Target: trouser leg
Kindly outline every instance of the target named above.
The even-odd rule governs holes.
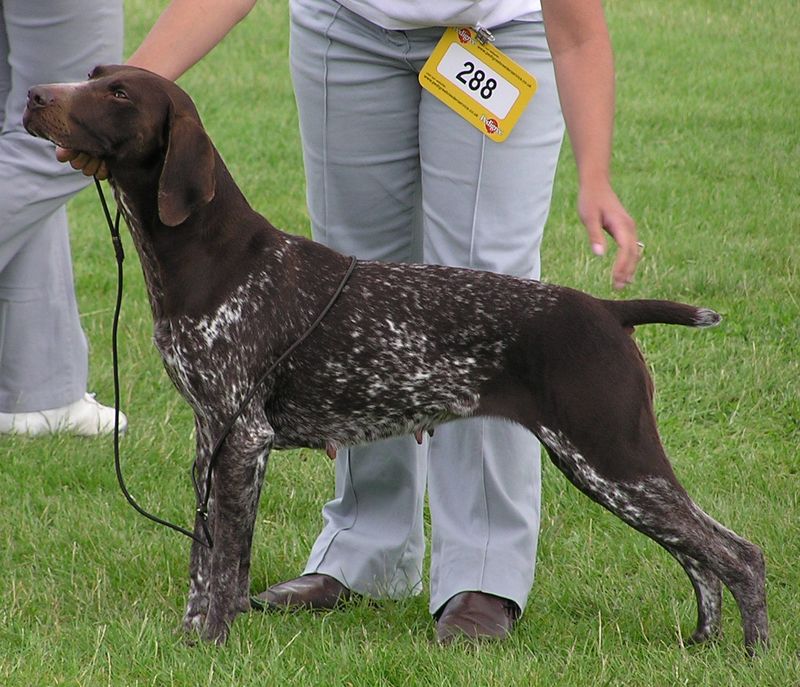
[[[514,23],[494,29],[495,45],[533,74],[538,81],[538,92],[507,140],[502,143],[493,142],[425,91],[420,108],[420,141],[423,193],[424,261],[504,273],[526,278],[540,277],[539,249],[549,209],[553,181],[564,130],[549,52],[541,23]],[[431,582],[431,609],[434,613],[454,594],[471,589],[512,599],[523,609],[533,581],[539,525],[540,489],[540,450],[535,437],[522,427],[503,421],[480,418],[452,423],[439,428],[430,442],[428,485],[432,524]]]
[[[122,46],[122,1],[98,3],[90,0],[71,0],[54,4],[43,0],[1,0],[0,105],[2,109],[0,139],[0,412],[21,412],[58,407],[79,399],[86,389],[87,365],[86,341],[79,323],[72,275],[65,202],[88,183],[88,178],[55,160],[52,144],[25,133],[21,123],[28,88],[36,83],[81,80],[98,63],[120,61]]]
[[[309,210],[315,238],[342,252],[364,258],[402,261],[421,259],[419,228],[419,159],[417,135],[419,92],[416,73],[407,66],[398,68],[396,55],[404,50],[402,37],[373,27],[332,2],[292,2],[291,64],[303,142]],[[305,572],[322,572],[333,576],[355,591],[376,596],[397,596],[419,588],[424,547],[422,514],[426,474],[424,456],[412,438],[407,437],[339,451],[336,462],[336,494],[323,508],[324,527],[314,545]]]
[[[563,128],[554,87],[550,60],[541,26],[514,24],[502,30],[502,46],[540,79],[539,97],[501,149],[418,88],[417,72],[442,33],[437,29],[403,32],[384,31],[325,1],[294,2],[292,60],[304,147],[310,213],[316,237],[341,251],[365,257],[397,260],[418,259],[417,202],[421,180],[424,261],[501,271],[527,277],[538,276],[539,250]],[[432,611],[458,591],[478,589],[511,598],[523,607],[532,581],[538,524],[539,476],[538,446],[531,435],[513,425],[484,421],[456,423],[439,429],[431,445],[430,485],[433,528]],[[324,507],[325,525],[313,549],[306,572],[327,572],[359,592],[400,593],[399,581],[408,575],[412,558],[417,571],[422,556],[422,498],[427,462],[409,438],[350,450],[337,461],[336,498]]]
[[[24,249],[19,251],[0,273],[0,410],[6,413],[60,407],[80,398],[86,390],[87,368],[87,343],[80,324],[73,283],[68,232],[64,231],[66,224],[66,209],[62,206],[49,217],[41,220],[26,242]]]

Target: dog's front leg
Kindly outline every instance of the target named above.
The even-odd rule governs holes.
[[[211,573],[211,547],[200,542],[206,542],[206,527],[210,532],[213,528],[213,512],[214,506],[213,498],[208,501],[208,522],[204,524],[199,513],[195,517],[194,533],[195,537],[191,548],[189,573],[190,581],[188,601],[183,620],[184,630],[188,632],[198,632],[204,627],[209,605],[209,584]],[[210,454],[213,447],[213,436],[210,428],[196,415],[195,419],[196,441],[196,452],[198,483],[204,488]]]
[[[239,578],[237,607],[240,612],[246,612],[250,610],[250,576],[252,544],[259,501],[266,471],[270,448],[266,448],[256,459],[256,471],[253,481],[254,490],[251,494],[253,501],[252,507],[253,515],[242,535],[242,546],[239,563]],[[270,447],[272,442],[270,439]]]
[[[250,551],[259,497],[268,455],[274,435],[262,413],[247,413],[239,419],[225,441],[213,469],[212,484],[213,509],[210,521],[212,525],[213,547],[210,554],[210,577],[208,581],[208,609],[201,633],[204,639],[221,643],[225,642],[231,623],[239,613],[248,610]]]

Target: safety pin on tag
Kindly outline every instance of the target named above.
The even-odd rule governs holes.
[[[474,28],[476,32],[476,36],[479,42],[484,45],[488,42],[489,43],[494,43],[495,39],[493,35],[489,30],[482,26],[478,23],[476,23]]]
[[[535,93],[538,84],[533,76],[492,44],[494,37],[486,28],[478,27],[447,28],[420,72],[419,79],[420,85],[491,139],[498,142],[505,140]]]

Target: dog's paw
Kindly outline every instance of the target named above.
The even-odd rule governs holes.
[[[249,593],[240,595],[235,606],[236,614],[248,613],[252,610],[251,597]]]
[[[221,646],[225,644],[227,640],[230,627],[229,623],[222,620],[214,620],[209,615],[204,625],[200,630],[200,636],[203,641]]]
[[[206,613],[187,613],[182,620],[182,630],[187,634],[199,634],[204,626],[206,621]]]
[[[710,642],[712,643],[721,638],[722,632],[720,628],[716,627],[705,627],[696,629],[690,637],[685,642],[685,646],[695,646]]]

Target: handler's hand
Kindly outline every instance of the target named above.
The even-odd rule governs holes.
[[[86,176],[94,176],[101,180],[108,179],[108,170],[106,164],[102,161],[87,154],[56,146],[56,158],[61,162],[69,162],[74,169],[79,170]]]
[[[596,255],[604,255],[606,251],[606,239],[603,232],[607,232],[617,243],[618,249],[612,272],[613,287],[620,290],[633,281],[633,277],[642,254],[642,246],[638,242],[636,225],[609,184],[604,183],[596,186],[582,186],[579,193],[578,210],[580,218],[587,230],[592,250]]]

